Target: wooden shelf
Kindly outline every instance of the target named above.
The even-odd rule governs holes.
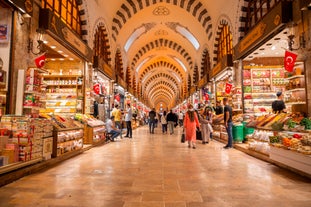
[[[296,75],[286,78],[285,79],[289,80],[297,78],[303,78],[306,76],[302,75]]]

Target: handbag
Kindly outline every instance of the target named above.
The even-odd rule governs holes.
[[[184,143],[185,141],[185,135],[186,134],[182,133],[181,138],[181,143]]]
[[[196,133],[196,140],[202,140],[202,135],[201,130],[200,132],[197,128]]]

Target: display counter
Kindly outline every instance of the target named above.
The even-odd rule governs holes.
[[[69,152],[76,151],[82,149],[83,145],[84,128],[69,128],[61,129],[54,127],[53,136],[53,144],[52,157],[57,157]]]

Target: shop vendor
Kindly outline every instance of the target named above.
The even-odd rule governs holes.
[[[286,110],[285,102],[284,104],[283,98],[283,94],[280,90],[276,95],[278,99],[274,101],[273,101],[272,105],[272,109],[273,113],[282,113],[282,112],[286,113],[285,108]]]

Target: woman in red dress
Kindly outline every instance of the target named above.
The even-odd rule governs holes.
[[[200,127],[197,115],[194,110],[192,104],[189,104],[188,106],[188,110],[186,113],[184,120],[185,139],[188,141],[188,146],[190,149],[192,144],[192,148],[195,149],[196,147],[196,130],[197,126],[199,129]]]

